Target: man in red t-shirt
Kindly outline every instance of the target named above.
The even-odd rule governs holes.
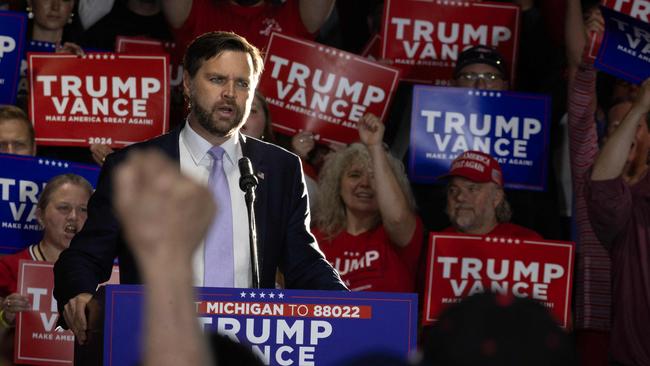
[[[444,231],[469,234],[508,236],[533,239],[543,239],[539,234],[529,229],[510,223],[511,211],[503,190],[503,178],[500,165],[492,156],[479,151],[466,151],[453,161],[449,172],[442,178],[448,178],[446,212],[453,225]]]
[[[301,38],[313,39],[316,33],[330,15],[336,0],[163,0],[162,3],[165,16],[173,31],[179,52],[183,52],[192,39],[204,33],[212,31],[232,31],[242,36],[258,48],[265,49],[269,38],[272,32],[277,32]]]

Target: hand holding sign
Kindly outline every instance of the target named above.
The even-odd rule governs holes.
[[[301,131],[293,136],[291,141],[292,151],[300,157],[304,159],[307,158],[308,154],[314,149],[315,145],[315,138],[313,133],[309,131]]]
[[[18,293],[13,293],[8,296],[2,301],[2,317],[0,320],[0,322],[4,322],[11,325],[15,323],[16,313],[23,311],[28,311],[31,309],[31,305],[29,301],[29,298]]]
[[[97,164],[101,166],[105,161],[106,157],[115,151],[108,145],[104,144],[90,144],[90,150],[92,154],[93,159]]]

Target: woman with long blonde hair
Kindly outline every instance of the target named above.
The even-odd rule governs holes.
[[[422,247],[423,227],[421,220],[415,215],[415,204],[402,164],[387,152],[383,144],[384,125],[373,114],[365,114],[358,123],[360,141],[329,156],[321,171],[319,182],[319,205],[314,214],[314,231],[321,249],[351,290],[414,292],[418,258]]]

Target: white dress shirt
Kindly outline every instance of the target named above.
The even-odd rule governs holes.
[[[249,229],[247,212],[244,195],[239,186],[240,173],[238,167],[238,161],[243,155],[240,140],[240,134],[236,133],[220,146],[225,150],[223,165],[228,181],[231,199],[233,220],[233,249],[235,278],[235,287],[242,288],[252,287],[252,273],[250,260]],[[186,123],[180,134],[179,139],[180,169],[182,173],[194,179],[201,184],[207,185],[210,171],[214,160],[208,153],[212,145],[197,133]],[[205,265],[211,265],[203,260],[205,247],[203,240],[194,254],[193,261],[194,286],[203,286]]]

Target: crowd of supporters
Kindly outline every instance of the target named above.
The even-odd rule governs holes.
[[[496,297],[476,298],[441,318],[442,326],[424,331],[422,365],[514,364],[496,344],[514,352],[524,341],[516,335],[527,331],[503,310],[532,314],[531,329],[544,335],[529,340],[544,347],[531,347],[528,354],[547,355],[522,364],[650,365],[650,212],[648,163],[650,148],[650,81],[635,86],[598,71],[583,54],[592,35],[605,31],[596,0],[513,0],[522,10],[516,80],[507,80],[511,67],[495,49],[483,46],[473,47],[460,54],[450,87],[542,93],[552,96],[547,188],[544,192],[505,189],[498,162],[486,155],[489,177],[452,167],[443,185],[409,183],[404,168],[407,156],[412,84],[401,82],[384,125],[369,113],[359,121],[359,142],[346,146],[321,144],[308,129],[290,136],[271,130],[272,118],[264,95],[258,92],[242,133],[283,147],[301,157],[309,196],[313,231],[324,254],[350,290],[413,292],[422,293],[426,233],[442,231],[481,235],[492,234],[575,242],[577,248],[571,329],[556,330],[540,306],[517,302],[501,305]],[[58,52],[80,53],[113,50],[117,36],[142,36],[173,43],[171,64],[180,65],[187,46],[200,34],[217,30],[233,31],[263,50],[273,30],[311,40],[357,54],[380,29],[383,0],[248,0],[17,0],[0,2],[4,9],[28,12],[28,40],[54,43]],[[46,238],[40,243],[25,243],[27,249],[18,256],[53,262],[84,223],[88,182],[67,176],[44,192],[37,207]],[[36,146],[33,127],[26,113],[29,86],[23,69],[16,106],[0,106],[0,153],[34,155],[102,165],[113,148],[97,143],[87,148]],[[25,298],[15,293],[16,259],[0,257],[0,327],[11,328],[16,312],[26,309]],[[187,107],[182,82],[182,71],[172,72],[171,127],[183,124]],[[73,198],[60,198],[70,204],[61,224],[46,221],[49,208],[65,188],[77,190]],[[378,260],[361,271],[350,263],[368,253],[381,253]],[[502,318],[508,326],[494,332],[497,322],[480,322],[480,316]],[[479,343],[476,353],[464,353],[457,345]],[[63,230],[63,240],[46,240],[54,230]],[[480,323],[480,334],[466,334],[464,329]],[[484,160],[471,154],[457,158]],[[189,184],[169,171],[170,177]],[[550,336],[556,346],[546,347]],[[127,203],[119,214],[126,215]],[[485,346],[486,339],[496,343]]]

